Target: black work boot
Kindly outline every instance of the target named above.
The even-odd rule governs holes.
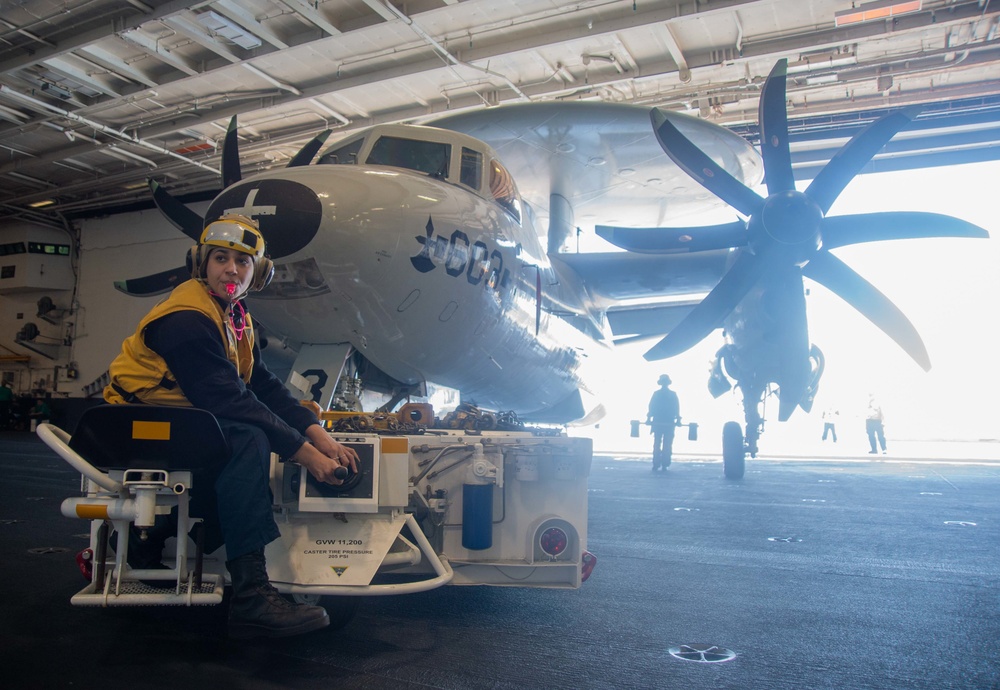
[[[268,637],[282,637],[296,635],[327,627],[330,621],[326,610],[322,607],[294,603],[284,598],[268,581],[264,552],[260,550],[226,562],[226,566],[232,578],[233,594],[230,606],[228,627],[230,638],[243,639],[261,636]]]

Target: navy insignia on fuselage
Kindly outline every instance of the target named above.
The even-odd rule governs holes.
[[[415,269],[422,273],[426,273],[432,270],[435,266],[431,256],[432,248],[437,251],[437,239],[434,235],[434,229],[432,219],[429,217],[425,227],[426,231],[426,236],[416,236],[415,238],[419,245],[423,245],[419,255],[409,258]]]
[[[482,239],[471,243],[467,234],[458,228],[452,232],[449,238],[435,232],[432,218],[429,216],[425,229],[425,234],[413,237],[422,248],[417,255],[410,257],[411,263],[416,270],[425,274],[435,269],[438,263],[443,263],[446,272],[449,276],[458,277],[464,274],[470,284],[475,285],[485,281],[485,286],[498,291],[509,284],[509,270],[503,269],[503,256],[498,247],[491,250]]]

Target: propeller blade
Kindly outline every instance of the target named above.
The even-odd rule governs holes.
[[[948,215],[924,212],[881,212],[827,217],[823,220],[822,232],[824,249],[829,249],[867,242],[901,239],[947,237],[989,238],[988,232],[976,225]]]
[[[650,334],[627,336],[619,338],[614,338],[613,343],[614,341],[615,346],[620,346],[654,339],[657,336]]]
[[[539,335],[542,309],[542,280],[540,267],[536,266],[536,293],[535,316],[535,335]]]
[[[767,280],[771,294],[768,300],[772,308],[781,312],[772,316],[778,323],[770,333],[782,360],[774,381],[779,385],[779,421],[787,421],[797,406],[801,405],[806,395],[811,379],[811,364],[804,284],[801,269],[784,271],[778,279],[771,270]]]
[[[308,165],[332,133],[332,129],[327,129],[317,135],[299,150],[286,167],[290,168],[304,166]]]
[[[599,225],[595,226],[596,234],[617,247],[635,252],[653,254],[691,252],[722,249],[745,246],[747,242],[746,223],[740,220],[725,224],[679,228],[624,228]]]
[[[656,137],[665,153],[684,171],[712,193],[748,217],[759,211],[765,201],[753,191],[734,178],[682,134],[659,109],[653,108],[650,115]]]
[[[163,294],[172,290],[173,288],[191,278],[191,271],[185,267],[179,267],[144,277],[113,282],[116,289],[130,296],[142,297]]]
[[[235,114],[231,119],[224,140],[222,150],[222,166],[223,188],[225,189],[241,180],[241,172],[239,156],[239,149],[237,133],[237,117]]]
[[[769,194],[796,189],[790,155],[786,105],[786,77],[787,59],[780,59],[774,66],[763,87],[759,103],[758,121],[760,125],[760,146],[764,165],[766,186]]]
[[[744,252],[738,258],[712,291],[676,326],[643,356],[648,362],[677,355],[695,345],[720,326],[725,319],[748,293],[767,268],[767,264],[754,255]]]
[[[191,210],[172,196],[160,185],[154,180],[150,180],[149,184],[155,204],[164,215],[173,225],[195,241],[199,242],[204,226],[204,219],[198,214]]]
[[[786,383],[780,387],[778,392],[779,402],[779,412],[778,416],[779,420],[783,422],[788,420],[798,405],[805,392],[805,386],[791,385]]]
[[[899,131],[913,120],[923,108],[919,106],[911,106],[888,114],[867,126],[838,151],[811,182],[805,193],[809,197],[826,213],[843,190],[851,181],[871,160],[880,149]]]
[[[931,366],[927,351],[916,329],[906,316],[882,293],[848,266],[828,252],[821,251],[804,266],[803,274],[828,288],[857,310],[890,337],[927,372]]]

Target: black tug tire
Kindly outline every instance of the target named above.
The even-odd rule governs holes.
[[[360,604],[361,597],[353,596],[321,596],[296,594],[291,597],[298,603],[314,605],[319,605],[326,609],[331,623],[326,630],[339,630],[348,625],[354,617]]]
[[[322,598],[321,605],[327,610],[330,621],[329,629],[334,630],[338,630],[349,624],[354,617],[361,601],[361,597],[353,596],[326,596]]]
[[[723,429],[723,452],[724,472],[726,479],[743,479],[745,471],[745,454],[743,434],[739,423],[732,421],[725,423]]]

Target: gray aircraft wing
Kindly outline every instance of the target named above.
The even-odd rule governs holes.
[[[725,271],[731,252],[727,250],[709,251],[660,255],[623,252],[562,254],[549,256],[558,274],[561,264],[573,271],[583,283],[594,306],[605,312],[615,338],[662,335],[687,314],[718,282]]]
[[[639,227],[659,227],[685,218],[684,225],[697,224],[697,215],[721,205],[667,156],[656,140],[648,108],[625,104],[577,102],[544,102],[508,105],[500,108],[471,111],[432,120],[424,124],[466,133],[492,146],[518,186],[520,194],[542,219],[558,212],[553,206],[553,196],[561,197],[572,210],[571,224],[589,231],[596,225]],[[748,142],[724,128],[683,114],[669,113],[671,120],[721,167],[743,184],[752,187],[763,177],[760,156]]]

